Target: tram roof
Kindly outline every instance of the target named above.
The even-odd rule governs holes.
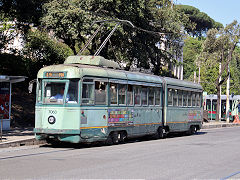
[[[212,94],[204,96],[206,100],[207,99],[211,99],[216,100],[217,99],[217,95]],[[232,100],[240,100],[240,95],[233,95],[235,96],[229,95],[229,99]],[[227,95],[221,95],[221,99],[224,100],[228,99],[227,98]]]
[[[166,82],[166,84],[174,87],[186,87],[195,89],[199,89],[201,90],[203,89],[201,85],[196,83],[194,83],[190,81],[181,80],[167,77],[164,77],[164,79]]]
[[[44,73],[49,72],[67,72],[65,78],[72,78],[93,77],[114,79],[116,80],[131,81],[132,83],[136,82],[159,83],[166,81],[167,84],[172,86],[185,87],[202,90],[202,86],[198,84],[192,82],[186,81],[182,81],[177,79],[162,77],[144,73],[138,72],[126,71],[117,69],[116,62],[112,62],[107,60],[100,56],[69,56],[63,64],[47,66],[39,70],[38,74],[38,78],[45,78]]]
[[[58,65],[54,65],[45,67],[39,70],[38,74],[38,78],[44,78],[44,73],[47,72],[67,72],[67,77],[65,78],[75,78],[88,77],[109,78],[119,80],[137,81],[153,83],[162,83],[162,81],[161,77],[153,75],[141,73],[139,72],[135,72],[120,70],[116,70],[108,68],[93,66],[78,64],[62,64]]]

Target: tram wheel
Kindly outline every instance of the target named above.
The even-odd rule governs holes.
[[[119,141],[120,143],[124,143],[127,139],[127,133],[124,131],[123,131],[119,133],[120,137]]]
[[[165,135],[164,132],[165,130],[161,127],[159,127],[158,130],[158,135],[160,139],[163,139]]]
[[[195,126],[190,126],[190,128],[188,132],[189,135],[192,135],[196,133],[197,131],[197,127]]]
[[[55,140],[51,139],[46,139],[46,142],[51,145],[54,146],[60,145],[59,144],[59,142]]]
[[[114,145],[118,144],[119,143],[120,135],[118,132],[113,132],[112,135],[112,141]]]
[[[152,137],[155,139],[163,139],[164,137],[164,129],[161,127],[159,127],[156,132],[154,136]]]
[[[108,136],[107,140],[105,142],[106,145],[115,145],[119,143],[119,138],[117,137],[121,135],[117,132],[111,132]]]

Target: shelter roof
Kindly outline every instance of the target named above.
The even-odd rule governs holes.
[[[28,77],[24,76],[14,76],[0,75],[0,82],[6,82],[15,83],[25,81],[25,79]]]

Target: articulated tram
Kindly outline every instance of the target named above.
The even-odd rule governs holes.
[[[201,128],[202,124],[202,88],[199,84],[137,72],[133,72],[121,70],[116,62],[107,60],[100,56],[70,56],[65,60],[64,64],[48,66],[39,70],[37,77],[37,90],[35,121],[35,127],[34,131],[37,139],[45,139],[50,142],[57,141],[62,141],[74,143],[89,143],[98,141],[102,141],[112,144],[117,144],[127,138],[150,135],[161,138],[167,133],[172,132],[187,132],[191,135]]]

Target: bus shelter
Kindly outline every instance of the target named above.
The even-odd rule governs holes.
[[[1,120],[0,126],[1,130],[9,130],[10,128],[11,107],[11,102],[12,84],[14,83],[21,82],[25,80],[27,78],[23,76],[12,76],[0,75],[0,122]]]

